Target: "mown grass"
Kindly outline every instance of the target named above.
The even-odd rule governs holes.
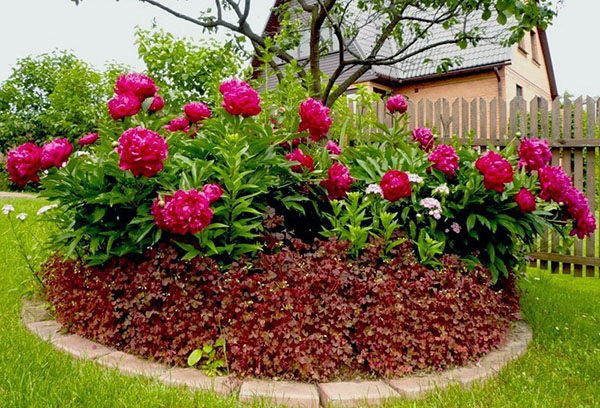
[[[447,390],[433,393],[423,400],[414,402],[394,401],[385,405],[391,407],[583,407],[600,406],[600,280],[596,278],[576,278],[529,270],[529,277],[523,280],[523,317],[532,326],[534,338],[526,355],[503,370],[498,378],[475,386],[468,390],[457,386]],[[195,393],[179,388],[170,388],[151,380],[125,377],[89,362],[78,361],[58,351],[27,332],[20,322],[21,297],[34,285],[29,271],[12,238],[7,217],[0,213],[0,406],[15,407],[235,407],[242,406],[235,397],[225,398],[208,393]],[[20,230],[42,232],[35,213],[44,203],[40,200],[0,199],[0,207],[11,202],[17,209],[11,216]],[[30,216],[23,222],[14,220],[14,215],[26,211]],[[32,247],[34,240],[28,237],[25,244]],[[252,406],[269,406],[264,403],[257,403]]]

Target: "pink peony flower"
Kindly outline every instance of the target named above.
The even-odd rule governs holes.
[[[39,182],[39,177],[37,173],[40,169],[41,165],[42,149],[32,143],[26,143],[13,150],[9,151],[7,155],[7,170],[10,176],[11,181],[22,187],[30,181],[35,182]]]
[[[168,125],[162,127],[166,130],[170,132],[183,131],[187,133],[189,129],[189,122],[190,122],[188,118],[183,116],[174,119],[170,121]]]
[[[573,220],[574,227],[570,234],[571,235],[576,235],[581,239],[592,234],[596,228],[596,221],[590,208],[587,198],[584,193],[571,186],[567,190],[564,195],[564,201],[567,206],[567,212]]]
[[[118,140],[118,146],[116,150],[121,155],[119,166],[122,170],[130,170],[136,177],[142,175],[146,177],[151,177],[155,175],[164,168],[163,161],[168,157],[168,146],[165,140],[157,133],[141,127],[127,129]]]
[[[184,105],[184,111],[188,118],[194,123],[198,122],[211,117],[211,111],[209,107],[205,104],[201,102],[192,102]]]
[[[317,141],[328,134],[332,122],[330,116],[330,109],[322,104],[321,102],[311,98],[301,103],[299,110],[301,120],[298,131],[301,132],[308,130],[312,140]]]
[[[346,198],[347,194],[350,190],[352,182],[354,181],[350,175],[349,169],[341,164],[337,163],[332,165],[328,171],[328,179],[322,180],[320,181],[320,185],[328,191],[328,196],[330,200],[337,200],[342,198]]]
[[[326,145],[326,147],[332,155],[340,155],[342,151],[338,144],[336,142],[329,140]]]
[[[136,115],[141,108],[141,103],[135,95],[131,94],[120,94],[109,100],[108,105],[109,112],[112,118],[115,120]]]
[[[99,139],[99,135],[96,133],[91,133],[82,137],[77,141],[78,145],[83,147],[84,146],[89,145],[94,143]]]
[[[408,108],[408,105],[406,100],[403,96],[398,94],[391,97],[387,100],[386,106],[390,113],[393,114],[396,112],[402,114],[406,112]]]
[[[402,198],[411,196],[412,191],[408,174],[404,172],[396,170],[390,170],[383,177],[380,184],[383,193],[383,197],[391,202],[395,202]]]
[[[257,115],[261,112],[260,103],[260,99],[257,92],[253,89],[245,82],[237,79],[233,79],[222,83],[219,89],[225,99],[222,105],[229,114],[236,116],[248,117]]]
[[[433,163],[433,167],[438,170],[443,172],[448,178],[453,178],[455,175],[459,167],[459,159],[455,151],[452,147],[448,145],[443,144],[436,147],[437,148],[428,155],[428,160]]]
[[[56,139],[43,145],[42,150],[41,165],[41,169],[44,170],[54,167],[60,168],[66,163],[73,149],[73,147],[67,139]]]
[[[290,161],[295,161],[300,163],[299,165],[295,165],[291,167],[291,171],[298,173],[302,173],[304,167],[311,173],[314,169],[314,162],[313,158],[309,155],[304,155],[300,148],[296,148],[292,153],[285,155],[285,158]]]
[[[164,101],[161,95],[156,94],[154,97],[150,106],[148,109],[149,112],[157,112],[163,109],[165,105]]]
[[[434,136],[430,128],[423,127],[421,128],[415,128],[412,133],[412,137],[414,141],[419,142],[420,147],[423,151],[428,152],[432,150],[434,146]]]
[[[513,171],[512,167],[508,161],[502,158],[502,156],[495,152],[489,151],[486,155],[479,158],[475,163],[476,167],[484,176],[484,185],[487,190],[492,189],[500,193],[504,191],[505,184],[513,181]]]
[[[132,73],[120,76],[117,80],[114,90],[116,94],[121,95],[131,94],[136,96],[140,102],[150,97],[153,97],[157,91],[157,87],[152,79],[145,75],[136,73]]]
[[[523,188],[514,196],[515,200],[519,206],[522,213],[524,214],[528,212],[534,211],[536,208],[536,200],[534,195],[526,188]]]
[[[547,201],[552,200],[558,203],[565,202],[565,195],[573,185],[570,177],[566,175],[563,169],[558,166],[544,166],[538,170],[538,174],[541,190],[539,197]]]
[[[158,198],[152,205],[151,211],[155,219],[155,223],[160,229],[168,231],[175,234],[184,235],[188,233],[195,234],[201,231],[209,225],[212,219],[213,215],[209,200],[204,193],[201,193],[194,189],[187,191],[179,190],[172,196],[166,197],[162,203]]]
[[[525,167],[526,171],[538,170],[548,164],[552,159],[552,155],[548,145],[548,140],[540,140],[536,138],[524,139],[519,146],[519,155],[520,159],[519,163],[519,167]]]
[[[209,201],[210,205],[211,204],[215,202],[220,199],[220,198],[223,194],[223,190],[219,184],[206,184],[205,186],[204,184],[202,191]]]

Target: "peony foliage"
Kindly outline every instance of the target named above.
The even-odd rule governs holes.
[[[361,129],[368,137],[350,138],[337,123],[349,120],[347,111],[328,108],[309,98],[281,108],[263,100],[249,83],[236,79],[222,82],[220,101],[194,101],[181,106],[169,106],[168,99],[161,110],[151,109],[160,91],[148,76],[128,73],[117,80],[114,99],[126,96],[141,106],[138,111],[101,124],[98,133],[82,136],[77,154],[66,140],[57,139],[41,147],[28,143],[8,153],[8,170],[14,183],[42,182],[42,194],[62,211],[52,211],[61,232],[51,241],[67,256],[79,256],[94,266],[125,255],[138,256],[161,243],[176,244],[183,259],[210,257],[223,265],[260,254],[266,243],[266,220],[276,215],[283,227],[281,239],[291,236],[308,244],[326,237],[348,242],[349,252],[355,257],[374,248],[373,241],[383,257],[408,240],[423,265],[438,266],[444,254],[458,255],[468,266],[486,265],[496,280],[515,269],[538,236],[551,226],[564,235],[589,236],[597,227],[586,198],[559,167],[551,167],[548,144],[536,139],[514,140],[500,152],[490,147],[485,153],[469,145],[438,144],[430,128],[408,132],[405,112],[395,107],[396,123],[391,129],[380,124]],[[391,105],[399,106],[402,100],[396,96]]]

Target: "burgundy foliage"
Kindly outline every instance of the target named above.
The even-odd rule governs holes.
[[[230,369],[238,376],[275,377],[302,380],[320,380],[361,375],[400,375],[418,369],[433,369],[462,364],[495,348],[504,338],[518,308],[518,296],[507,281],[503,290],[492,290],[488,271],[480,267],[468,272],[456,257],[444,256],[442,268],[430,270],[416,263],[409,244],[403,244],[385,262],[381,257],[382,243],[374,241],[358,260],[348,256],[348,243],[334,241],[317,241],[311,246],[281,233],[265,236],[267,251],[254,260],[234,264],[223,274],[211,260],[177,261],[176,249],[166,246],[146,252],[146,261],[138,262],[122,259],[102,268],[82,268],[75,263],[53,258],[45,267],[49,301],[55,306],[57,319],[73,332],[128,352],[172,363],[185,365],[185,359],[194,348],[225,335]]]

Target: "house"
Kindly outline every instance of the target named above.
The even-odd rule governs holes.
[[[477,47],[460,48],[454,44],[440,46],[412,58],[391,66],[374,66],[355,83],[366,84],[372,91],[380,93],[400,93],[415,101],[425,98],[432,100],[443,98],[450,100],[460,97],[470,100],[474,98],[482,98],[489,100],[498,97],[510,100],[517,96],[522,96],[528,101],[536,97],[552,101],[558,94],[547,37],[543,29],[534,29],[521,42],[510,47],[503,47],[498,39],[507,32],[506,27],[501,25],[492,18],[484,22],[478,20],[478,25],[484,27],[487,34],[496,40],[485,40],[479,43]],[[377,30],[375,23],[363,25],[355,40],[349,45],[358,53],[364,55],[369,52],[375,40]],[[338,66],[339,46],[336,41],[331,41],[332,46],[328,53],[322,56],[320,62],[322,71],[328,78]],[[303,35],[300,47],[292,52],[299,61],[308,58],[308,30]],[[271,13],[266,25],[263,35],[269,35],[278,31],[279,25],[276,13]],[[440,61],[448,58],[462,60],[461,64],[452,66],[447,72],[437,73],[437,67]],[[429,37],[437,40],[453,36],[452,32],[436,26]],[[381,51],[382,54],[394,52],[395,44],[389,41]],[[349,68],[339,78],[338,83],[349,77],[355,68]],[[322,35],[333,39],[333,33],[325,29]],[[269,81],[269,87],[274,86],[277,80],[273,76]],[[279,5],[287,0],[276,0],[275,6]],[[258,65],[256,60],[252,62],[256,69]],[[296,18],[305,19],[302,15]]]

